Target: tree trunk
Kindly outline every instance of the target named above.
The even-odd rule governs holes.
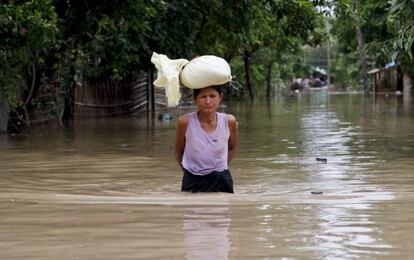
[[[353,4],[355,20],[356,38],[357,36],[359,54],[360,58],[360,65],[362,80],[363,80],[364,92],[367,95],[369,91],[368,86],[368,81],[366,63],[366,57],[364,47],[364,42],[363,35],[361,31],[360,23],[360,19],[358,9],[358,0],[353,0]]]
[[[77,69],[73,66],[72,65],[70,75],[72,76],[73,80],[72,82],[64,87],[65,93],[64,105],[62,119],[64,121],[71,121],[74,119],[75,109],[75,89],[79,83],[83,85],[82,78],[83,77],[74,76],[77,75]]]
[[[10,107],[9,103],[7,99],[3,93],[3,91],[0,87],[0,135],[3,134],[5,134],[7,132],[9,116],[10,111]]]
[[[273,62],[269,62],[266,66],[266,97],[270,97],[272,94],[272,74]]]
[[[63,121],[69,121],[73,120],[74,116],[74,110],[75,110],[74,106],[75,94],[74,87],[70,86],[66,86],[65,89],[65,93],[64,106],[62,118]]]
[[[32,64],[31,69],[32,79],[31,84],[28,95],[27,96],[24,103],[24,114],[25,120],[28,126],[32,125],[31,124],[30,115],[29,117],[28,107],[30,102],[33,98],[33,95],[36,84],[36,76],[37,78],[36,72],[36,68],[35,64]],[[30,74],[30,71],[29,72]]]
[[[251,101],[255,101],[256,99],[256,92],[253,85],[252,84],[251,79],[250,66],[250,52],[249,52],[245,50],[244,53],[243,57],[245,70],[245,84],[248,89],[249,93],[249,96]]]
[[[405,95],[403,96],[409,96],[414,92],[413,89],[414,82],[413,78],[408,74],[409,73],[403,72],[403,91]]]
[[[331,60],[330,58],[331,54],[330,46],[331,48],[330,35],[330,24],[327,18],[325,21],[325,22],[327,37],[326,47],[327,53],[327,87],[330,88],[331,86],[331,80],[330,74],[331,74],[330,70],[331,64]]]
[[[146,87],[147,95],[147,111],[155,111],[155,92],[153,83],[154,79],[154,71],[153,66],[149,66],[149,68],[147,72],[147,89]]]

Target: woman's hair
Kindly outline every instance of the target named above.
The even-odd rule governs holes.
[[[221,85],[215,85],[211,86],[208,86],[214,88],[218,93],[220,95],[222,94]],[[203,88],[199,89],[193,89],[193,97],[195,100]]]

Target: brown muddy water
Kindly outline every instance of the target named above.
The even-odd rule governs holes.
[[[406,96],[365,96],[358,94],[336,94],[321,91],[288,97],[277,97],[269,103],[261,102],[253,106],[246,103],[229,104],[225,111],[237,116],[239,123],[239,151],[230,166],[235,184],[235,194],[184,194],[180,192],[181,174],[173,157],[176,111],[172,121],[161,121],[156,118],[138,117],[97,120],[79,120],[68,126],[42,126],[24,134],[0,137],[0,259],[357,259],[414,259],[414,117],[413,100]],[[317,156],[328,161],[316,161]]]

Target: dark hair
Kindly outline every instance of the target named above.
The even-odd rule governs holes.
[[[201,89],[193,89],[193,97],[195,100],[203,88],[199,88]],[[215,85],[211,86],[208,86],[214,88],[218,93],[220,95],[222,94],[221,85]]]

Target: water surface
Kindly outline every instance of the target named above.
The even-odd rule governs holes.
[[[276,97],[271,102],[245,103],[228,103],[224,111],[235,115],[239,123],[239,151],[230,166],[235,184],[235,194],[184,194],[179,192],[182,176],[173,157],[176,115],[184,111],[174,111],[174,120],[162,121],[145,115],[137,117],[75,121],[72,125],[44,125],[24,134],[0,137],[0,259],[288,259],[390,259],[410,259],[414,257],[414,161],[414,110],[410,98],[401,96],[377,96],[365,97],[359,94],[338,94],[320,91],[287,97]],[[316,158],[326,158],[326,163],[317,161]]]

